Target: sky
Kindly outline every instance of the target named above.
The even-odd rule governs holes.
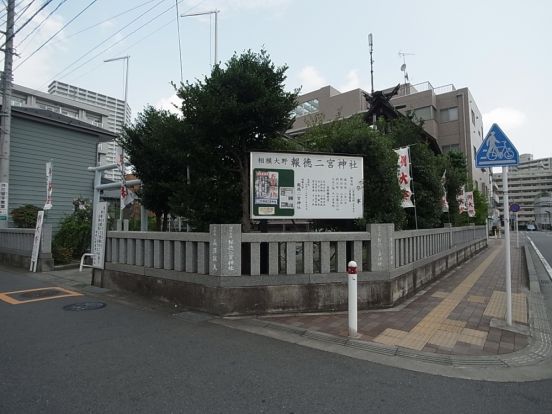
[[[209,75],[214,58],[214,16],[176,17],[183,14],[218,10],[218,61],[223,65],[234,54],[249,50],[257,52],[264,48],[277,66],[287,65],[286,89],[301,88],[302,94],[330,84],[342,92],[356,88],[371,89],[368,33],[374,34],[374,86],[376,90],[391,87],[404,80],[400,67],[405,60],[411,84],[429,82],[435,87],[452,84],[457,88],[468,87],[483,115],[485,133],[496,121],[521,153],[532,153],[537,158],[552,157],[552,138],[550,129],[552,54],[549,45],[552,40],[552,2],[544,0],[511,1],[479,0],[449,1],[411,0],[379,1],[365,0],[319,1],[313,0],[54,0],[15,36],[14,83],[47,92],[49,82],[56,80],[124,99],[124,60],[106,63],[106,59],[129,56],[128,101],[134,116],[148,105],[170,109],[176,101],[173,83],[194,82]],[[46,1],[20,0],[16,2],[16,31]],[[0,26],[5,27],[5,6],[1,5]],[[58,31],[56,36],[36,52],[41,45]]]

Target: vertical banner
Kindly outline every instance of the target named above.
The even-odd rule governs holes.
[[[397,175],[399,186],[401,190],[403,196],[401,204],[402,208],[411,208],[415,207],[412,201],[411,181],[410,168],[410,162],[409,147],[404,147],[394,151],[398,154],[397,171]]]
[[[48,210],[52,208],[53,204],[52,204],[53,182],[53,162],[51,161],[46,163],[46,180],[47,186],[46,197],[46,201],[44,206],[44,210]]]
[[[91,253],[93,254],[93,262],[92,266],[95,268],[104,269],[105,246],[106,242],[107,220],[107,202],[99,202],[96,207],[95,211],[94,224],[92,239]]]
[[[474,199],[473,192],[466,192],[465,195],[467,212],[469,217],[475,217],[476,212],[475,211]]]
[[[467,211],[466,204],[466,199],[465,186],[461,186],[461,192],[457,195],[457,199],[459,211],[459,214],[465,213]]]
[[[3,182],[1,183],[0,184],[0,221],[7,221],[8,219],[8,184],[7,182]]]
[[[442,212],[449,212],[449,206],[447,198],[447,192],[445,184],[446,184],[446,170],[445,170],[441,179],[441,183],[443,194],[441,201],[441,204]]]
[[[31,258],[30,269],[31,272],[36,272],[39,254],[40,245],[42,229],[43,223],[44,211],[39,211],[37,215],[37,219],[34,237],[32,254]]]

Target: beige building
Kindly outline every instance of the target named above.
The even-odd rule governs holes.
[[[473,180],[474,186],[489,198],[491,193],[491,175],[488,169],[479,169],[475,167],[475,155],[484,138],[482,116],[471,93],[468,88],[456,89],[453,84],[435,88],[428,82],[416,85],[401,85],[398,94],[389,101],[398,110],[403,113],[412,113],[417,118],[424,121],[423,128],[436,139],[443,153],[453,150],[464,152],[468,161],[468,171]],[[329,85],[318,90],[304,94],[298,97],[299,104],[295,110],[296,119],[294,124],[288,132],[291,135],[299,134],[314,123],[331,121],[348,117],[368,110],[368,105],[365,97],[369,94],[361,89],[356,89],[342,93]]]
[[[548,223],[548,218],[547,214],[539,210],[540,206],[535,204],[540,203],[542,193],[552,193],[552,158],[544,158],[534,160],[532,154],[521,154],[519,165],[509,167],[508,182],[509,201],[510,205],[515,203],[520,205],[521,209],[518,214],[520,228],[526,228],[527,224],[541,224]],[[499,202],[498,207],[502,216],[504,212],[503,197],[503,173],[495,173],[493,176],[498,188],[498,192]]]

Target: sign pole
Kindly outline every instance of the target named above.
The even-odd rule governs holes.
[[[510,228],[509,205],[508,182],[508,167],[504,165],[502,169],[503,173],[504,214],[505,230],[505,238],[504,242],[506,266],[505,268],[506,272],[506,291],[507,300],[506,308],[507,306],[506,316],[507,326],[512,326],[512,302],[511,281],[510,236]]]
[[[518,212],[516,212],[516,239],[517,237],[516,247],[519,248],[519,219]]]

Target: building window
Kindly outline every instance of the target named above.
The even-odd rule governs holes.
[[[26,105],[26,99],[27,98],[14,95],[12,95],[11,100],[12,106],[21,106]]]
[[[307,101],[298,105],[292,112],[292,115],[297,117],[306,115],[320,111],[319,110],[319,103],[318,99],[313,99],[308,101]]]
[[[475,127],[476,120],[475,119],[475,114],[473,110],[471,110],[471,117],[472,123]]]
[[[440,122],[444,122],[457,121],[458,119],[458,107],[450,107],[452,108],[441,109],[440,112]]]
[[[426,106],[428,107],[424,107],[413,110],[412,112],[415,118],[419,120],[429,120],[434,119],[433,112],[433,107],[431,106]]]

